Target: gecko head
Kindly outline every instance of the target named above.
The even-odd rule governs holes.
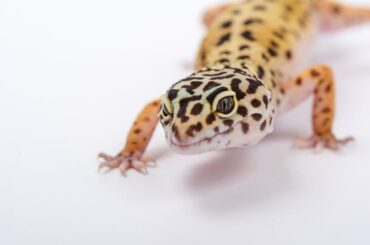
[[[162,97],[159,118],[165,132],[167,141],[173,149],[180,153],[187,154],[201,153],[213,150],[220,150],[228,148],[245,147],[254,145],[272,131],[272,125],[274,110],[271,101],[271,93],[256,76],[249,75],[247,71],[228,67],[220,69],[204,69],[174,84]]]

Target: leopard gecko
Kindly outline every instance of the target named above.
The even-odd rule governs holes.
[[[126,144],[122,151],[115,157],[102,153],[98,156],[104,160],[99,168],[119,169],[123,175],[131,168],[143,173],[147,173],[147,166],[154,162],[154,158],[143,156],[158,122],[163,126],[167,142],[175,151],[185,154],[196,154],[210,151],[253,146],[272,132],[276,117],[290,110],[312,95],[314,99],[312,115],[313,133],[311,137],[299,139],[296,143],[299,147],[310,148],[327,148],[335,151],[353,139],[349,137],[340,139],[335,136],[332,129],[335,115],[335,81],[332,69],[326,64],[313,65],[299,71],[299,65],[303,58],[307,56],[307,50],[317,33],[337,30],[370,21],[370,8],[348,6],[329,0],[243,0],[245,1],[227,3],[210,9],[205,13],[203,19],[208,31],[200,46],[196,59],[194,73],[172,85],[163,96],[147,104],[136,120],[129,132]]]

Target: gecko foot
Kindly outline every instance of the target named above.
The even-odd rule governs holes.
[[[354,139],[353,137],[349,137],[342,139],[337,139],[332,133],[322,136],[315,135],[311,137],[307,138],[301,137],[297,138],[294,143],[294,146],[300,149],[313,149],[315,153],[319,153],[326,148],[331,150],[336,151],[340,150],[343,146],[355,140]]]
[[[133,169],[140,173],[144,174],[148,174],[147,166],[148,167],[156,167],[155,158],[151,157],[142,157],[142,153],[132,154],[124,154],[122,153],[116,156],[117,157],[110,156],[104,153],[99,153],[98,157],[104,160],[99,166],[99,171],[103,168],[107,168],[110,170],[119,168],[120,171],[125,177],[127,172],[131,169]]]

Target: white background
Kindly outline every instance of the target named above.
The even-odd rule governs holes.
[[[70,0],[0,0],[0,244],[111,244],[146,245],[187,244],[308,244],[370,244],[370,208],[370,97],[370,25],[323,36],[317,43],[311,63],[329,63],[336,71],[338,96],[338,112],[335,129],[338,136],[354,135],[357,141],[339,153],[325,152],[319,155],[292,149],[291,144],[295,135],[310,135],[310,101],[279,120],[274,134],[252,149],[225,151],[193,156],[182,156],[170,151],[165,142],[162,129],[158,128],[148,152],[158,157],[159,168],[150,169],[149,177],[131,171],[125,179],[116,171],[106,174],[97,173],[97,152],[104,151],[114,154],[123,146],[125,136],[136,114],[146,102],[161,95],[170,85],[189,73],[182,64],[192,61],[204,31],[199,21],[202,11],[217,2],[212,0],[171,1],[167,0],[143,1],[110,0],[104,1]],[[359,1],[355,3],[370,5],[370,1]]]

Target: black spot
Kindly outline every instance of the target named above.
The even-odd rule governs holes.
[[[268,51],[270,55],[270,56],[275,57],[278,55],[277,50],[276,52],[275,48],[271,47],[267,49],[269,50]]]
[[[239,100],[243,99],[246,95],[239,87],[239,84],[243,82],[239,79],[236,79],[236,78],[231,81],[231,89],[236,93],[236,97],[238,101]]]
[[[256,108],[260,107],[262,103],[261,102],[261,101],[257,99],[253,99],[251,102],[252,106]]]
[[[240,56],[236,59],[243,60],[250,59],[250,56],[246,55],[241,55],[243,56]]]
[[[331,112],[331,109],[328,107],[327,107],[323,109],[322,112],[322,113],[326,114]]]
[[[188,93],[193,94],[194,94],[194,91],[193,90],[197,88],[203,84],[203,82],[195,81],[194,81],[189,84],[191,85],[183,85],[182,88],[185,88]]]
[[[251,115],[254,120],[256,121],[260,121],[262,119],[262,115],[258,113],[253,114]]]
[[[229,75],[214,77],[213,76],[212,80],[220,80],[232,78],[236,75],[233,74],[229,74]]]
[[[180,140],[180,136],[179,131],[176,125],[174,124],[173,123],[172,130],[172,131],[175,136],[177,140]]]
[[[328,84],[328,85],[325,89],[326,94],[327,93],[331,92],[332,88],[332,84]]]
[[[241,69],[237,68],[232,68],[234,73],[236,73],[242,75],[248,75],[248,73]]]
[[[315,78],[316,77],[320,76],[320,74],[317,70],[313,69],[312,71],[311,69],[311,76]]]
[[[273,40],[270,41],[271,46],[275,47],[273,48],[278,48],[279,46],[280,45]]]
[[[215,97],[220,93],[228,90],[228,89],[224,87],[221,87],[219,88],[214,91],[209,95],[206,97],[208,98],[206,98],[209,103],[212,104]]]
[[[206,77],[220,76],[225,74],[227,72],[223,71],[221,72],[215,73],[205,74],[201,74]]]
[[[228,33],[224,35],[219,39],[219,40],[217,44],[217,46],[220,46],[226,42],[228,42],[230,40],[231,34],[232,33]]]
[[[223,59],[218,60],[218,63],[224,63],[222,64],[226,63],[230,63],[231,62],[227,59],[225,58],[221,58]]]
[[[244,31],[241,35],[246,39],[250,41],[256,41],[256,40],[252,32],[250,31]]]
[[[247,91],[248,94],[252,94],[256,93],[257,90],[259,86],[263,86],[263,85],[260,81],[252,79],[246,79],[249,81],[249,85]]]
[[[171,89],[168,93],[168,97],[170,101],[172,101],[177,98],[177,97],[179,90]]]
[[[225,120],[223,121],[224,125],[229,126],[227,127],[231,127],[233,125],[234,121],[230,119]]]
[[[245,19],[244,25],[249,25],[257,23],[262,24],[263,22],[263,20],[258,18],[251,18],[246,20]]]
[[[191,114],[194,115],[198,115],[202,112],[203,108],[203,105],[200,103],[198,103],[194,105],[191,111]]]
[[[276,86],[276,81],[273,79],[271,79],[271,82],[274,89]]]
[[[265,11],[266,9],[266,7],[262,5],[256,5],[254,8],[254,10],[259,11]]]
[[[246,134],[249,132],[249,124],[247,123],[242,122],[241,124],[241,128],[243,133]]]
[[[177,115],[178,118],[181,118],[181,122],[186,122],[190,119],[189,118],[186,114],[187,107],[190,102],[199,100],[203,97],[200,95],[198,96],[194,96],[186,98],[181,99],[179,103],[180,108]]]
[[[209,125],[211,125],[216,119],[215,115],[212,113],[208,115],[206,119],[206,123]]]
[[[266,124],[267,124],[266,120],[261,124],[260,129],[262,131],[266,128]]]
[[[251,47],[247,45],[241,45],[239,48],[240,51],[242,51],[246,49],[249,49]]]
[[[141,133],[141,129],[135,129],[134,132],[134,134],[140,134]]]
[[[291,12],[293,12],[293,10],[292,6],[288,5],[285,6],[286,11]]]
[[[292,53],[293,52],[289,50],[285,52],[285,55],[288,60],[291,60],[293,56]]]
[[[201,131],[203,127],[201,123],[196,123],[198,124],[192,125],[187,129],[186,134],[191,137],[194,137],[194,132],[199,132]]]
[[[207,83],[207,84],[203,89],[204,93],[205,92],[213,88],[220,86],[220,85],[221,84],[217,83],[211,81]]]
[[[232,21],[225,21],[227,22],[222,23],[221,27],[224,28],[228,28],[232,26]]]
[[[300,78],[297,78],[296,83],[296,85],[301,86],[302,84],[302,78],[298,77]]]
[[[282,40],[284,39],[284,35],[281,33],[277,31],[274,31],[273,34],[275,36]]]
[[[247,116],[248,115],[248,111],[246,107],[242,106],[239,106],[237,112],[237,113],[243,117],[243,118]]]
[[[221,132],[219,131],[219,127],[215,127],[214,129],[215,133],[219,134],[217,133]]]
[[[165,126],[168,126],[170,124],[171,120],[166,120],[168,121],[163,121],[163,123],[161,123]]]
[[[224,50],[226,51],[222,51],[221,50],[220,55],[229,55],[232,53],[230,51]]]
[[[268,99],[268,98],[265,94],[263,97],[263,101],[267,110],[269,102]]]
[[[269,58],[265,53],[262,53],[262,57],[265,61],[269,62],[270,59]]]
[[[258,77],[261,79],[263,79],[265,75],[265,71],[262,66],[259,65],[257,69]]]
[[[206,60],[207,56],[205,51],[203,50],[202,49],[200,56],[201,60],[204,62]]]
[[[332,12],[337,15],[341,13],[341,9],[340,6],[337,5],[332,8]]]

